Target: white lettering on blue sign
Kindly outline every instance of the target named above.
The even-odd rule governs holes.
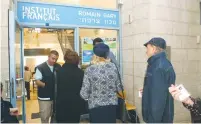
[[[79,18],[82,23],[89,24],[93,23],[96,24],[100,24],[100,19],[96,19],[92,18],[93,19],[89,18]]]
[[[82,10],[78,11],[78,15],[82,18],[79,18],[82,23],[89,24],[100,24],[100,22],[101,14],[98,12],[84,11],[86,10],[80,11]]]
[[[22,6],[22,16],[23,20],[26,16],[27,19],[33,20],[37,20],[52,21],[60,21],[60,15],[56,13],[56,9],[54,8],[48,8],[34,7],[30,7]]]
[[[104,24],[111,25],[116,25],[116,21],[115,21],[117,17],[115,16],[117,15],[113,14],[103,13],[101,16],[101,13],[97,12],[93,12],[84,10],[80,11],[82,10],[78,11],[78,15],[82,17],[78,19],[83,23],[88,24],[93,24],[91,23],[96,24],[100,24],[101,18],[102,16],[105,20],[104,21]]]
[[[119,28],[119,11],[107,10],[95,9],[91,8],[79,7],[70,6],[45,4],[46,3],[40,4],[41,3],[22,2],[18,1],[17,4],[17,17],[19,21],[19,22],[26,23],[38,23],[42,24],[46,23],[55,24],[72,25],[85,26],[93,26],[103,28],[101,27],[114,28]]]
[[[116,21],[114,20],[105,20],[105,24],[114,25],[116,25]]]
[[[115,19],[116,17],[116,15],[114,14],[109,14],[105,13],[103,14],[104,18],[110,18]]]
[[[79,10],[81,11],[78,11],[78,15],[81,16],[86,16],[100,18],[101,16],[101,14],[97,12],[93,12],[83,11]]]

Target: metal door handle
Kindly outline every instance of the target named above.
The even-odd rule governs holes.
[[[18,87],[20,84],[21,88],[20,86],[21,92],[22,93],[18,96],[17,97],[18,99],[22,98],[25,94],[25,90],[24,79],[23,78],[20,78],[16,79],[16,80],[18,84]]]
[[[12,98],[14,98],[14,79],[12,78],[11,85],[12,83],[11,89],[12,87],[11,93],[12,91],[11,95],[12,93]]]

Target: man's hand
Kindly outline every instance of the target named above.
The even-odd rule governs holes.
[[[38,87],[45,87],[45,83],[39,80],[36,80],[36,83]]]
[[[18,108],[10,108],[10,115],[12,116],[16,116],[20,113],[18,113]]]
[[[143,89],[140,89],[139,92],[139,97],[141,98],[143,94]]]
[[[44,84],[43,82],[41,87],[45,87],[45,82]]]

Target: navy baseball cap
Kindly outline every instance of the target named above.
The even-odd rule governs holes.
[[[159,47],[163,49],[166,49],[166,42],[163,38],[157,37],[153,38],[152,39],[143,45],[145,46],[146,48],[148,44],[149,44]]]

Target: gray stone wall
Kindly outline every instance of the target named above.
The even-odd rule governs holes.
[[[8,49],[8,10],[10,6],[9,6],[10,1],[8,0],[1,0],[0,3],[0,37],[1,45],[0,47],[1,59],[0,63],[1,62],[0,66],[1,70],[0,74],[1,78],[0,76],[0,81],[5,82],[3,81],[6,81],[4,80],[9,78],[9,63],[8,56],[9,58]]]
[[[171,47],[171,61],[175,69],[177,77],[176,83],[179,84],[184,84],[184,85],[194,97],[201,96],[201,57],[201,43],[197,44],[197,36],[201,36],[200,13],[200,5],[199,0],[124,0],[124,4],[122,10],[122,14],[123,40],[123,73],[125,88],[128,93],[127,98],[129,102],[134,104],[137,108],[137,111],[141,118],[141,98],[138,97],[138,90],[143,87],[144,74],[145,74],[147,58],[145,54],[146,50],[143,45],[146,42],[151,38],[156,36],[162,37],[167,41],[167,45]],[[180,103],[175,101],[175,122],[190,122],[190,117],[189,113]]]

